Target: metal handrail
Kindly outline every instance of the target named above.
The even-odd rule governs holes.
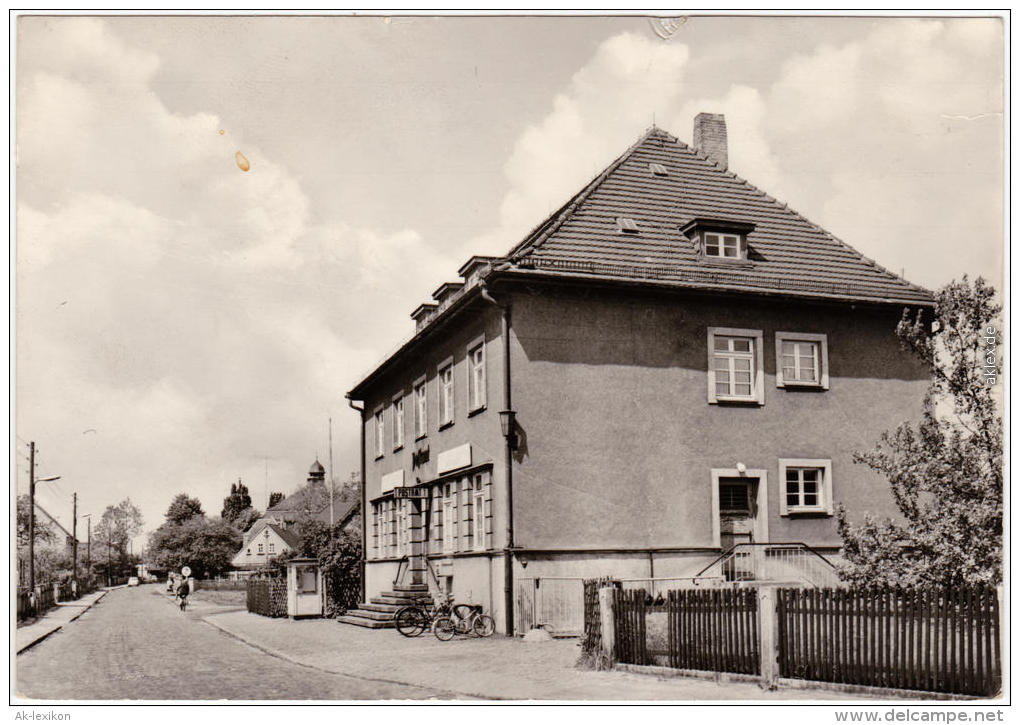
[[[437,591],[442,591],[442,588],[438,579],[438,576],[433,569],[430,561],[427,555],[423,555],[427,570],[435,583]]]
[[[744,542],[733,545],[695,575],[694,578],[698,578],[711,568],[733,555],[739,548],[746,547],[798,547],[811,553],[818,557],[830,567],[835,570],[836,566],[824,556],[809,545],[803,542]]]
[[[393,581],[393,585],[395,588],[402,579],[402,571],[406,563],[409,567],[409,555],[405,555],[399,560],[397,574]]]

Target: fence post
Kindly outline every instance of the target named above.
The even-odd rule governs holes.
[[[776,608],[778,588],[774,586],[762,586],[757,588],[760,646],[759,651],[760,685],[767,690],[775,689],[779,675],[778,670],[778,624]]]
[[[601,587],[598,591],[601,622],[602,649],[611,665],[615,663],[616,656],[615,637],[615,626],[614,595],[616,590],[612,587]]]

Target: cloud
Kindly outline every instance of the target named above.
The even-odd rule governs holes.
[[[651,125],[657,112],[660,124],[681,101],[683,71],[688,62],[689,50],[684,44],[663,42],[627,31],[603,41],[589,61],[574,74],[568,87],[554,98],[550,112],[541,120],[524,130],[503,168],[510,187],[501,205],[498,227],[471,243],[477,253],[504,253],[521,239],[524,234],[567,200],[629,146]]]
[[[775,192],[817,222],[892,270],[906,269],[908,278],[934,287],[948,281],[946,260],[958,256],[960,239],[968,239],[970,271],[998,278],[1001,268],[1001,26],[997,20],[959,19],[885,22],[859,40],[836,47],[824,45],[786,61],[777,82],[766,93],[767,114],[762,118],[762,132],[784,167]],[[950,264],[951,274],[962,268]]]
[[[224,130],[213,113],[175,114],[151,88],[160,60],[115,35],[100,20],[38,20],[32,42],[24,43],[18,80],[17,359],[18,428],[22,436],[62,442],[48,447],[49,470],[58,470],[82,495],[82,510],[96,512],[128,495],[142,507],[148,528],[157,526],[171,496],[180,491],[199,496],[209,511],[217,512],[229,482],[242,475],[261,496],[268,461],[274,490],[290,491],[301,482],[314,455],[326,456],[327,418],[333,416],[344,470],[354,468],[357,422],[342,394],[377,357],[380,339],[399,340],[412,330],[407,315],[458,265],[409,228],[386,234],[342,224],[326,227],[311,224],[308,198],[296,175],[244,138]],[[251,171],[239,170],[234,156],[240,148],[251,161]]]
[[[946,259],[957,255],[961,237],[978,246],[970,271],[996,277],[1001,273],[1001,22],[981,19],[881,21],[852,41],[835,44],[821,41],[784,60],[772,82],[755,87],[741,83],[715,88],[705,79],[706,68],[686,45],[626,32],[607,39],[552,102],[547,115],[523,131],[503,169],[509,188],[502,203],[498,228],[473,242],[490,253],[504,253],[638,138],[655,114],[658,124],[689,143],[693,118],[699,111],[722,112],[728,119],[730,169],[893,270],[905,269],[909,279],[935,287],[948,281]],[[761,77],[759,67],[728,67],[728,77]],[[725,42],[746,42],[740,36]]]

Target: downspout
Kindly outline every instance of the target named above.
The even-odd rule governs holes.
[[[505,630],[507,636],[511,638],[514,634],[513,560],[514,536],[513,511],[513,449],[511,445],[512,435],[508,435],[505,440],[504,461],[506,528],[504,554],[504,590]],[[503,410],[508,411],[512,410],[510,353],[510,342],[509,335],[511,324],[511,311],[509,303],[500,303],[491,296],[484,282],[480,283],[480,295],[485,300],[501,309],[501,335],[503,343]]]
[[[347,399],[349,407],[360,413],[360,477],[361,499],[361,529],[362,551],[360,563],[360,602],[366,602],[366,570],[367,548],[367,519],[368,515],[365,467],[365,430],[364,407],[357,407],[348,395]]]

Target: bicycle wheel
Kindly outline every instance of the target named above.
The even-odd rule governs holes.
[[[180,608],[183,613],[186,609],[187,603],[187,599],[183,597],[181,598],[180,607]]]
[[[398,632],[405,637],[415,637],[419,635],[426,629],[427,621],[426,616],[419,607],[409,606],[399,610],[394,618]]]
[[[475,619],[473,623],[473,630],[475,634],[481,637],[487,637],[493,634],[495,630],[495,623],[492,617],[486,614],[480,614]]]
[[[457,629],[456,624],[452,618],[444,616],[437,618],[433,624],[432,630],[438,640],[445,641],[449,641],[455,636]]]

